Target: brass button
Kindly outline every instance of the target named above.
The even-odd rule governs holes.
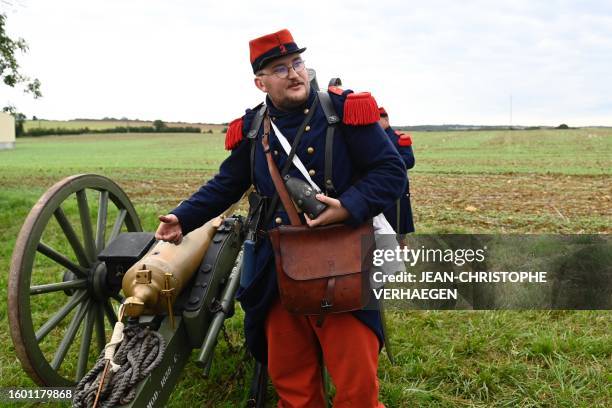
[[[309,175],[312,176],[314,176],[316,173],[314,169],[310,169],[309,171]]]
[[[307,153],[309,154],[313,154],[315,150],[313,147],[308,147],[307,149]]]
[[[305,109],[304,110],[304,114],[308,114],[309,113],[309,109],[307,108]]]
[[[305,128],[305,131],[309,131],[311,128],[308,124]]]
[[[280,217],[276,217],[275,220],[276,224],[282,224],[282,218]]]

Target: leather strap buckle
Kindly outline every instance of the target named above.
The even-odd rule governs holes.
[[[323,298],[321,301],[321,309],[324,311],[333,307],[333,303],[330,303],[327,298]]]

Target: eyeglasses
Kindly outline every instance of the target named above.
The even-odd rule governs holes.
[[[272,69],[272,73],[259,73],[258,76],[273,75],[281,79],[286,79],[289,75],[290,68],[292,69],[297,73],[302,72],[305,68],[305,61],[301,59],[296,59],[289,65],[280,65],[276,66]]]

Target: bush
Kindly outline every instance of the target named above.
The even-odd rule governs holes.
[[[150,126],[139,126],[129,127],[122,126],[103,129],[89,129],[88,127],[80,128],[33,128],[22,134],[24,136],[30,136],[34,137],[52,135],[75,135],[88,133],[93,134],[118,133],[200,133],[200,129],[197,127],[163,127],[158,130]]]
[[[84,128],[33,128],[27,131],[22,134],[24,136],[30,136],[34,137],[52,135],[73,135],[87,133],[91,131],[86,127]]]
[[[22,137],[24,134],[24,128],[23,121],[20,121],[16,120],[15,123],[15,136],[18,137]]]
[[[153,128],[158,132],[167,127],[166,123],[161,120],[158,119],[153,122]]]
[[[187,126],[185,127],[168,127],[164,128],[159,132],[172,133],[201,133],[201,129],[197,127]]]

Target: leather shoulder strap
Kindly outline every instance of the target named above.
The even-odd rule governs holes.
[[[264,123],[264,131],[262,139],[262,143],[266,157],[270,174],[274,185],[292,225],[301,225],[301,221],[284,183],[277,167],[273,159],[269,146],[268,140],[270,132],[270,119],[266,114],[263,121]]]
[[[266,103],[262,103],[251,124],[251,127],[247,134],[247,139],[250,144],[250,176],[251,184],[255,188],[254,172],[255,166],[255,144],[254,142],[256,138],[262,123],[263,118],[267,109]]]
[[[250,130],[248,131],[247,136],[248,139],[252,139],[256,138],[258,132],[261,126],[264,115],[267,109],[267,106],[263,103],[262,103],[259,108],[251,124]]]
[[[305,117],[296,134],[289,154],[284,166],[281,170],[280,175],[282,179],[288,174],[293,158],[296,153],[298,145],[307,125],[313,117],[319,103],[318,97],[317,99],[316,97],[306,117]],[[265,225],[268,225],[272,218],[278,204],[278,199],[279,197],[278,192],[272,197],[265,219]]]
[[[337,114],[335,110],[332,102],[328,92],[326,90],[317,92],[321,106],[325,114],[329,126],[330,125],[334,125],[339,123],[340,119]]]
[[[328,127],[326,132],[324,168],[324,187],[327,196],[335,192],[335,188],[333,184],[333,176],[332,172],[333,168],[333,139],[336,127],[340,120],[335,110],[328,92],[318,92],[318,95],[320,102],[328,123]]]

